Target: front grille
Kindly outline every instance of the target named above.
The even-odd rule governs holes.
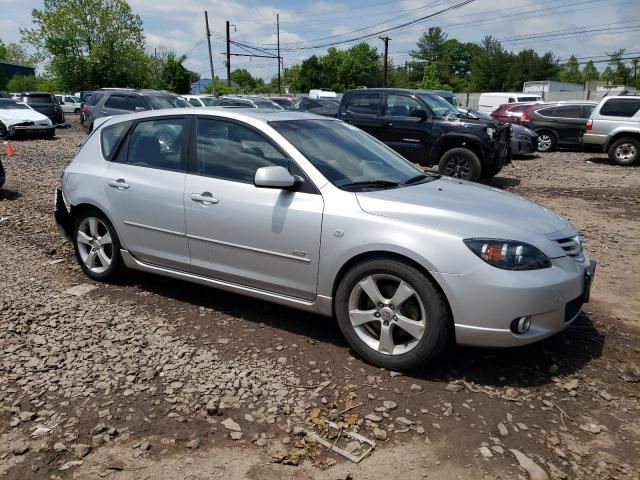
[[[565,309],[565,323],[570,321],[576,317],[579,313],[584,302],[584,295],[580,295],[580,296],[572,300],[566,304]]]
[[[582,243],[580,238],[577,234],[576,236],[559,239],[555,240],[565,252],[569,256],[577,260],[582,260]]]

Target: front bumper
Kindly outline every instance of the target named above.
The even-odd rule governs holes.
[[[514,155],[522,155],[529,154],[533,153],[537,151],[538,137],[537,136],[533,137],[512,137],[511,142],[511,153]]]
[[[37,125],[33,124],[29,125],[22,125],[18,124],[9,127],[9,131],[11,135],[17,136],[22,134],[31,135],[49,135],[53,132],[55,132],[55,125]]]
[[[73,218],[71,214],[71,207],[65,200],[63,192],[61,188],[57,188],[55,192],[54,201],[54,218],[60,232],[68,241],[72,241],[72,237],[71,234],[73,226]]]
[[[595,265],[584,252],[584,261],[579,262],[570,257],[564,257],[552,260],[552,268],[522,272],[501,270],[483,263],[467,275],[437,274],[449,299],[454,319],[456,342],[461,345],[492,347],[512,347],[533,343],[553,335],[565,329],[578,317],[582,306],[588,299]],[[530,317],[531,325],[527,332],[521,334],[513,333],[510,327],[511,322],[521,317]]]

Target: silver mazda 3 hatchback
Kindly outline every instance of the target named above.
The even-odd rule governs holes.
[[[577,317],[588,298],[595,265],[584,250],[580,233],[567,221],[551,211],[528,200],[498,190],[421,171],[378,140],[342,121],[303,113],[256,110],[177,109],[118,116],[99,121],[64,174],[56,196],[55,218],[67,238],[73,242],[78,260],[87,277],[109,282],[131,268],[210,286],[337,318],[341,330],[354,350],[372,364],[391,369],[410,369],[431,360],[451,340],[463,345],[507,347],[533,343],[565,329]]]

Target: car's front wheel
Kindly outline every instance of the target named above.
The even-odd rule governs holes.
[[[627,166],[636,163],[640,158],[640,141],[633,138],[623,138],[616,141],[609,147],[608,154],[611,161],[622,166]]]
[[[412,266],[397,260],[379,259],[361,263],[349,271],[341,281],[337,291],[335,309],[340,329],[353,349],[367,361],[377,366],[395,370],[405,370],[423,365],[439,353],[448,341],[450,321],[447,307],[439,291],[424,274]]]
[[[452,177],[470,181],[475,181],[479,179],[482,172],[482,166],[480,161],[474,152],[466,148],[453,148],[445,153],[441,158],[438,165],[438,169],[441,174]]]
[[[554,135],[550,132],[546,131],[540,131],[538,137],[538,152],[551,152],[555,150],[557,145],[556,139]]]
[[[5,125],[1,122],[0,123],[0,139],[2,139],[8,137],[8,130]]]
[[[86,209],[77,216],[74,228],[74,244],[76,255],[82,269],[87,276],[97,281],[110,281],[119,277],[124,270],[124,266],[120,251],[120,243],[114,228],[105,216],[96,209]]]

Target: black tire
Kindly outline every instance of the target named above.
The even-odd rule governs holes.
[[[75,108],[73,113],[75,114],[79,114],[80,112],[80,108]]]
[[[452,324],[445,301],[439,291],[423,273],[406,263],[392,259],[374,259],[359,264],[348,271],[338,286],[335,302],[336,317],[340,328],[346,339],[355,352],[368,362],[377,366],[393,370],[407,370],[421,366],[439,354],[449,341]],[[419,340],[408,337],[414,344],[408,351],[392,354],[379,352],[381,341],[377,350],[368,345],[359,332],[364,332],[365,337],[371,333],[376,334],[371,329],[382,328],[383,317],[376,313],[379,319],[360,327],[358,333],[352,324],[349,311],[351,307],[350,303],[359,290],[362,281],[372,276],[388,277],[405,282],[416,294],[396,307],[396,312],[409,315],[403,309],[414,307],[414,311],[423,311],[425,328]],[[392,337],[401,340],[398,344],[392,341],[396,348],[405,349],[407,345],[402,345],[402,336],[407,334],[395,320],[386,321]],[[391,298],[395,290],[392,284],[388,290],[383,290],[386,286],[381,282],[379,291],[384,297],[385,293]],[[363,306],[363,311],[368,311],[370,305]],[[418,302],[418,296],[422,304],[422,310]],[[365,301],[370,301],[369,297],[365,295]]]
[[[552,152],[556,150],[557,146],[557,140],[555,134],[550,131],[543,130],[536,132],[538,135],[538,151],[544,153]]]
[[[51,130],[53,131],[46,132],[44,136],[45,139],[53,139],[55,135],[55,130]]]
[[[628,166],[637,162],[640,158],[640,141],[634,138],[626,137],[615,141],[614,143],[609,146],[608,153],[609,159],[615,164],[623,166]]]
[[[466,148],[455,148],[446,151],[439,161],[438,169],[441,174],[452,177],[470,181],[476,181],[480,178],[482,171],[482,166],[480,161],[474,152]]]
[[[1,122],[0,123],[0,139],[3,139],[8,137],[8,131],[5,125]]]
[[[85,274],[90,278],[97,281],[106,282],[111,282],[117,280],[126,270],[120,251],[120,243],[116,231],[105,215],[97,209],[91,208],[85,208],[76,217],[74,223],[74,228],[72,233],[74,248],[77,260]],[[111,258],[110,265],[103,271],[94,271],[88,267],[82,256],[80,243],[78,239],[83,223],[90,218],[94,218],[99,219],[103,228],[97,227],[98,236],[103,237],[108,231],[111,241],[111,247],[106,252]]]

